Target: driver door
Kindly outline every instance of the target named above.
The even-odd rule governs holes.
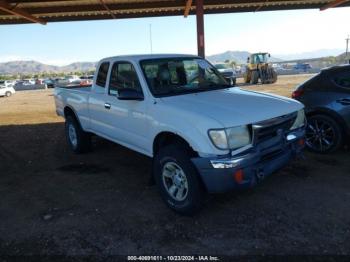
[[[125,61],[117,61],[112,66],[105,104],[108,108],[105,115],[105,120],[112,127],[109,136],[115,141],[140,151],[147,151],[148,142],[146,138],[147,129],[146,120],[146,104],[145,100],[140,101],[132,100],[118,100],[118,90],[125,88],[132,88],[142,93],[142,90],[138,75],[132,63]]]

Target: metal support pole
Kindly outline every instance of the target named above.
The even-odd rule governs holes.
[[[348,55],[349,41],[350,40],[349,35],[346,39],[346,50],[345,57],[346,61],[350,64],[350,58],[349,60]]]
[[[204,30],[204,15],[203,0],[196,0],[196,11],[197,31],[197,40],[198,56],[205,58],[205,49]]]

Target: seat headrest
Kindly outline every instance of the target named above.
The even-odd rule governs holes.
[[[170,81],[171,78],[169,69],[167,67],[161,66],[163,67],[160,67],[158,71],[157,78],[162,81]]]

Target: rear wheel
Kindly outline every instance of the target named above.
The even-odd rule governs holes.
[[[308,122],[306,130],[306,144],[308,148],[312,151],[320,153],[327,153],[335,151],[340,147],[343,141],[343,133],[341,128],[338,123],[331,118],[325,115],[315,115],[308,118]]]
[[[83,153],[89,151],[91,148],[91,135],[88,133],[82,130],[81,126],[75,118],[71,116],[67,116],[66,119],[65,127],[66,137],[67,142],[74,153]]]
[[[195,168],[185,147],[179,144],[165,146],[157,153],[154,159],[154,172],[155,180],[161,195],[166,204],[172,209],[179,213],[186,215],[193,215],[201,209],[205,195],[205,191]]]
[[[274,70],[272,70],[272,79],[271,83],[273,83],[277,82],[277,72]]]
[[[5,94],[6,97],[9,97],[13,94],[11,92],[7,91]]]

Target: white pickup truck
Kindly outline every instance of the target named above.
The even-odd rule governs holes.
[[[55,88],[55,99],[57,114],[66,118],[66,135],[68,143],[74,152],[81,153],[90,150],[90,134],[95,134],[153,158],[153,175],[162,197],[170,208],[184,214],[191,214],[200,209],[206,193],[223,192],[237,188],[251,187],[268,175],[287,164],[289,160],[299,154],[304,146],[304,134],[305,118],[302,104],[294,100],[278,96],[242,90],[237,87],[231,87],[212,64],[200,57],[188,55],[136,55],[105,58],[98,63],[93,83],[91,88]]]

